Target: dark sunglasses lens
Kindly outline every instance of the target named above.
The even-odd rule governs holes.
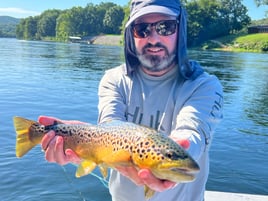
[[[145,38],[149,35],[150,31],[150,27],[149,29],[150,24],[146,23],[142,23],[134,25],[133,29],[134,33],[134,37],[141,38]]]
[[[164,20],[166,21],[162,21],[150,24],[151,23],[143,23],[135,24],[133,27],[134,37],[139,38],[145,38],[149,36],[151,31],[151,27],[155,27],[156,32],[160,35],[165,36],[167,36],[175,33],[176,32],[177,20]]]
[[[170,35],[175,33],[176,29],[177,21],[175,20],[170,20],[166,21],[162,21],[157,23],[155,27],[156,31],[159,35],[166,36]]]

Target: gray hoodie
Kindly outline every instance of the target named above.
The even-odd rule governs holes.
[[[178,139],[188,139],[190,143],[189,153],[198,163],[200,167],[200,171],[195,181],[188,183],[183,183],[179,184],[174,188],[154,195],[149,201],[203,201],[204,197],[205,187],[209,171],[209,156],[208,152],[214,131],[222,117],[223,94],[222,87],[219,81],[215,76],[205,73],[197,62],[188,60],[186,49],[186,31],[185,12],[178,0],[133,0],[131,12],[129,20],[126,26],[125,39],[125,51],[126,63],[118,67],[108,70],[103,77],[99,86],[99,121],[100,123],[112,120],[128,121],[149,126]],[[140,63],[135,54],[135,48],[131,28],[131,24],[136,18],[149,13],[162,13],[176,16],[180,19],[177,57],[178,61],[177,67],[162,76],[158,77],[150,76],[144,73],[139,67]],[[112,170],[109,183],[109,187],[113,201],[145,201],[143,187],[135,185],[133,182],[116,171]]]

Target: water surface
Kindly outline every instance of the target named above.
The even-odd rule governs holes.
[[[0,200],[5,201],[9,200],[32,201],[63,200],[68,201],[79,200],[96,201],[111,200],[107,189],[99,179],[91,175],[86,176],[78,179],[74,177],[75,169],[74,165],[61,166],[46,162],[39,146],[35,148],[21,159],[15,158],[15,135],[11,118],[16,115],[33,119],[37,119],[39,115],[49,115],[64,119],[75,119],[95,124],[97,120],[97,91],[99,82],[105,70],[109,69],[122,63],[123,51],[121,47],[42,42],[22,41],[11,39],[0,38],[0,45],[0,160]],[[208,72],[215,74],[219,77],[224,87],[225,95],[224,119],[216,131],[211,149],[211,169],[207,189],[212,190],[245,193],[268,194],[268,175],[267,171],[268,161],[268,55],[259,53],[235,53],[208,51],[189,51],[191,58],[198,60]],[[100,175],[97,170],[93,173]]]

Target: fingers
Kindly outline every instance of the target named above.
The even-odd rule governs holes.
[[[169,181],[165,180],[161,180],[157,178],[147,169],[141,169],[138,173],[139,177],[143,180],[144,184],[148,186],[151,189],[155,191],[161,192],[168,189],[173,188],[176,184],[176,183]]]
[[[81,159],[78,157],[74,151],[70,149],[66,149],[65,152],[65,154],[68,159],[68,161],[69,161],[73,163],[77,164],[81,163]]]
[[[127,166],[128,167],[122,166],[118,167],[115,168],[123,175],[128,178],[135,183],[135,184],[141,186],[139,185],[144,185],[144,183],[140,177],[139,178],[138,172],[135,167]]]
[[[131,180],[137,185],[145,185],[149,187],[151,189],[155,191],[161,192],[168,189],[173,188],[176,184],[176,183],[169,181],[165,180],[161,180],[157,178],[152,174],[150,170],[146,169],[141,169],[138,171],[135,167],[127,166],[129,167],[125,167],[119,166],[121,167],[116,167],[116,168],[121,174],[125,176]]]
[[[64,152],[64,146],[63,137],[61,136],[55,136],[55,132],[53,131],[49,131],[43,138],[41,142],[41,146],[42,148],[45,152],[45,157],[48,162],[59,163],[57,164],[64,165],[71,162],[71,163],[75,163],[77,164],[81,162],[81,160],[71,149],[67,149],[65,153]]]
[[[68,163],[68,156],[67,158],[64,152],[63,145],[63,138],[60,136],[55,136],[50,142],[46,150],[45,155],[46,160],[50,162],[55,162],[61,165],[64,165]]]
[[[42,138],[41,145],[42,149],[45,151],[47,150],[50,143],[53,139],[55,137],[55,133],[54,131],[50,131]]]
[[[81,162],[81,160],[75,153],[75,152],[70,149],[66,149],[64,153],[64,141],[62,136],[56,136],[54,131],[50,130],[42,139],[41,144],[42,149],[45,151],[45,157],[48,162],[52,162],[57,163],[61,165],[64,165],[71,162],[71,163],[75,163],[77,164]],[[44,125],[50,125],[55,123],[55,121],[63,123],[65,122],[63,121],[53,117],[43,116],[38,117],[38,122]]]
[[[190,141],[187,139],[181,139],[177,141],[184,149],[188,149],[190,146]]]
[[[60,122],[62,121],[58,119],[53,117],[43,116],[39,116],[38,121],[40,123],[43,125],[48,126],[46,125],[51,125],[55,123],[55,121]]]
[[[190,146],[190,141],[187,139],[181,139],[176,136],[170,136],[171,140],[172,139],[181,146],[185,149],[188,149]]]
[[[39,116],[38,121],[41,124],[46,126],[47,125],[52,125],[56,122],[62,123],[75,124],[85,124],[87,123],[75,120],[62,120],[54,117],[44,116]]]

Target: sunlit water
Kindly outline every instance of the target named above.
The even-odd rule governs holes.
[[[15,158],[15,135],[11,117],[17,115],[33,119],[37,119],[39,115],[46,115],[55,116],[62,119],[75,119],[95,124],[97,120],[97,91],[99,82],[105,70],[121,64],[123,60],[123,51],[121,47],[57,43],[20,41],[13,39],[0,39],[0,175],[0,200],[43,201],[51,200],[56,201],[71,201],[75,200],[98,201],[111,200],[108,190],[102,182],[95,176],[90,175],[77,179],[74,175],[76,166],[68,165],[63,167],[46,162],[39,146],[20,159]],[[219,77],[224,87],[225,97],[224,119],[216,131],[211,149],[211,169],[207,189],[211,190],[259,194],[268,194],[268,173],[267,169],[268,165],[268,55],[259,53],[236,53],[205,51],[189,51],[191,58],[198,60],[208,72],[215,74]],[[100,175],[96,169],[95,174]]]

